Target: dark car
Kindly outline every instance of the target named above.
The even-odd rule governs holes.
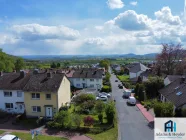
[[[123,86],[120,84],[118,84],[118,87],[121,89],[123,89]]]
[[[115,82],[118,82],[118,80],[115,80]]]

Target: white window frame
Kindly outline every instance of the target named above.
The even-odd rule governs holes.
[[[5,109],[13,109],[14,107],[13,103],[5,103]],[[6,107],[6,104],[9,104],[10,105],[10,108],[8,108]],[[11,106],[12,105],[12,106]]]
[[[94,79],[90,79],[91,82],[94,82]]]
[[[38,113],[37,112],[41,112],[41,107],[39,106],[32,106],[32,112]],[[39,110],[38,108],[40,108],[40,111]],[[35,107],[36,110],[34,110]]]
[[[50,93],[48,93],[44,96],[46,96],[46,100],[51,100],[52,97]],[[50,95],[50,98],[47,98],[47,95]]]
[[[21,91],[17,91],[17,97],[22,97],[22,92]]]
[[[4,97],[12,97],[12,92],[10,91],[4,91]],[[8,94],[6,93],[10,94],[8,95],[9,96],[5,95],[5,93]]]
[[[35,93],[31,93],[31,98],[34,100],[39,100],[40,98],[40,93]],[[34,99],[32,95],[33,95],[34,94],[35,95]],[[37,95],[39,95],[39,98],[37,98]]]

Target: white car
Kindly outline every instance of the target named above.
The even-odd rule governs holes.
[[[132,105],[136,105],[136,101],[135,97],[130,96],[127,101],[128,104]]]
[[[110,94],[103,92],[99,93],[99,96],[103,96],[101,95],[106,96],[108,97],[106,98],[110,98],[112,96]]]
[[[8,134],[4,135],[4,136],[0,138],[0,140],[21,140],[21,139],[14,135]]]
[[[101,95],[102,96],[97,96],[96,99],[97,100],[107,101],[108,100],[107,96]]]

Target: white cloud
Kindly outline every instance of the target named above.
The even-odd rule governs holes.
[[[124,7],[124,3],[120,0],[108,0],[107,3],[108,7],[111,9],[119,9]]]
[[[181,23],[180,17],[178,16],[173,16],[171,12],[171,9],[168,7],[164,7],[159,11],[155,12],[155,17],[156,15],[157,20],[159,20],[165,23],[167,23],[171,25],[180,25]]]
[[[12,35],[0,34],[0,45],[9,44],[13,44],[17,42],[18,40],[13,36]]]
[[[99,37],[95,37],[97,38],[91,38],[85,39],[85,43],[89,45],[98,45],[96,46],[102,45],[106,45],[106,44],[105,40]]]
[[[125,30],[143,30],[148,28],[150,24],[151,20],[152,19],[148,18],[148,16],[141,14],[137,14],[135,11],[131,10],[127,10],[129,11],[125,11],[124,13],[121,13],[115,18],[114,19],[115,24],[121,28]]]
[[[135,6],[139,3],[137,1],[133,1],[129,3],[132,5]]]
[[[13,31],[22,39],[31,41],[36,40],[54,39],[74,40],[78,38],[80,35],[79,31],[66,27],[62,25],[58,26],[45,26],[38,24],[26,24],[24,25],[14,25],[12,28]]]

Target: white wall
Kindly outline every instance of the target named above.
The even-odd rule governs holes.
[[[24,102],[24,93],[22,90],[22,97],[17,97],[17,90],[12,90],[14,91],[10,90],[4,90],[7,91],[11,91],[12,93],[12,97],[4,97],[4,91],[2,90],[0,90],[0,109],[4,110],[8,112],[19,113],[24,113],[24,105],[22,110],[19,109],[19,105],[21,104],[16,104],[16,102]],[[6,110],[5,107],[5,103],[13,103],[13,109],[9,110]]]
[[[144,71],[140,71],[136,73],[129,72],[130,78],[131,80],[131,78],[135,78],[139,76],[140,76],[140,74]]]
[[[171,83],[169,79],[168,78],[167,76],[164,80],[164,85],[166,86]]]
[[[94,81],[90,81],[91,78],[84,78],[84,81],[83,78],[73,78],[73,82],[72,82],[74,87],[79,88],[83,88],[83,83],[85,83],[85,85],[87,88],[98,89],[96,88],[101,89],[102,87],[102,78],[98,78],[100,79],[96,78],[96,80],[94,77]],[[94,85],[94,87],[91,87],[91,85]],[[101,86],[96,86],[99,85]]]

